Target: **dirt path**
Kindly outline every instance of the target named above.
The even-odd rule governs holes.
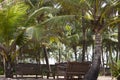
[[[54,80],[52,79],[44,79],[38,78],[40,79],[30,78],[18,79],[16,79],[4,78],[4,76],[0,76],[0,80]],[[97,80],[117,80],[112,78],[113,77],[107,76],[99,76]]]

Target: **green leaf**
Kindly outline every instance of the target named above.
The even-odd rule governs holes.
[[[67,31],[71,31],[72,30],[71,26],[67,25],[66,24],[65,28]]]

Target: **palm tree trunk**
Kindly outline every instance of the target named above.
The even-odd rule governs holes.
[[[59,61],[58,61],[60,64],[61,60],[61,51],[60,50],[62,49],[59,49]]]
[[[49,71],[50,73],[51,71],[51,69],[49,63],[48,57],[48,53],[46,47],[45,46],[43,47],[45,58],[47,67]]]
[[[120,44],[119,46],[120,42],[120,23],[118,23],[118,49],[119,59],[120,61]],[[118,11],[118,15],[120,15],[120,11]]]
[[[109,45],[108,49],[109,47],[109,53],[110,61],[113,65],[114,61],[112,56],[112,52],[111,48],[110,43],[107,45]]]
[[[119,53],[117,49],[116,54],[116,61],[117,63]]]
[[[13,63],[12,63],[10,55],[7,57],[7,60],[5,60],[5,71],[4,69],[5,73],[5,77],[8,78],[13,78]]]
[[[94,59],[91,67],[87,74],[85,76],[84,80],[97,80],[100,69],[101,59],[102,50],[101,49],[101,40],[102,42],[101,38],[101,34],[100,33],[96,33],[95,36],[95,50]]]
[[[105,64],[107,68],[107,64],[109,63],[109,54],[106,50],[106,64]]]
[[[102,63],[103,75],[105,75],[105,71],[104,60],[104,56],[103,49],[103,45],[102,47],[102,51],[101,58],[102,62],[101,65]]]
[[[82,55],[82,62],[85,61],[85,57],[86,47],[86,42],[84,38],[83,42],[83,46]]]
[[[86,49],[86,32],[85,23],[84,25],[85,21],[83,17],[82,18],[82,25],[83,37],[83,44],[82,57],[82,61],[85,61],[85,57]],[[84,10],[82,10],[82,16],[84,16]]]
[[[73,48],[75,57],[75,61],[77,61],[77,50],[75,45]]]
[[[95,51],[94,50],[95,46],[94,48],[94,42],[92,45],[92,61],[93,63],[94,55]]]
[[[0,45],[0,50],[3,50],[3,55],[4,53],[3,57],[4,71],[4,73],[6,78],[13,78],[13,63],[11,58],[10,53],[6,47],[1,44]]]

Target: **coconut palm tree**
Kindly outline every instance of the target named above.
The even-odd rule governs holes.
[[[86,0],[80,0],[82,1],[76,0],[54,0],[57,1],[56,6],[55,8],[61,10],[57,14],[46,19],[48,20],[45,20],[45,18],[43,23],[42,21],[42,25],[46,26],[46,30],[51,31],[49,34],[53,32],[54,29],[59,26],[60,28],[62,24],[63,28],[66,24],[72,24],[73,21],[78,20],[80,19],[81,21],[81,16],[86,20],[85,23],[85,24],[89,24],[89,27],[92,31],[95,36],[95,52],[93,62],[93,64],[88,73],[85,77],[85,80],[95,80],[97,79],[100,68],[100,59],[102,52],[101,46],[102,38],[102,32],[104,32],[104,29],[111,26],[113,24],[119,22],[119,18],[114,18],[117,17],[112,15],[118,11],[114,11],[112,10],[116,10],[117,7],[119,7],[119,0],[100,0],[102,1],[96,0],[92,1],[90,0],[84,1]],[[82,13],[78,13],[84,9],[80,8],[84,6],[86,6],[84,13],[86,14],[82,15],[80,14]],[[35,16],[32,16],[41,10],[40,9],[38,10],[30,16],[30,18]],[[42,15],[43,17],[43,14],[41,14],[40,19]],[[63,32],[59,33],[62,34],[62,33]],[[40,14],[39,12],[38,14]]]
[[[85,80],[97,80],[98,74],[99,74],[100,66],[100,61],[101,63],[100,59],[102,52],[101,45],[102,47],[102,33],[107,26],[108,28],[108,24],[110,24],[109,19],[114,17],[112,16],[111,18],[111,14],[107,12],[112,12],[111,9],[111,8],[115,8],[118,7],[118,1],[104,1],[100,0],[102,1],[94,0],[96,1],[88,1],[86,2],[91,9],[90,16],[92,16],[93,20],[92,18],[91,23],[93,25],[93,29],[95,36],[95,52],[94,59],[92,65],[92,66],[89,71],[85,77]]]
[[[64,18],[63,16],[54,17],[46,21],[49,25],[53,22],[53,24],[57,25],[56,23],[61,21],[59,20],[64,20],[64,23],[69,23],[66,18],[65,15],[65,14],[70,17],[72,13],[73,14],[75,15],[72,17],[80,17],[78,16],[79,14],[77,13],[81,10],[78,8],[82,7],[79,5],[82,5],[84,2],[84,7],[86,4],[87,9],[85,11],[85,16],[87,16],[87,18],[84,18],[90,22],[88,23],[95,36],[95,52],[93,62],[93,64],[88,73],[85,77],[85,80],[96,80],[98,76],[100,68],[100,63],[101,63],[100,59],[102,52],[101,45],[102,47],[102,33],[106,27],[110,27],[110,25],[115,23],[119,22],[119,18],[114,18],[117,17],[110,14],[114,14],[113,11],[114,10],[119,7],[119,1],[117,0],[113,1],[111,0],[107,1],[109,0],[100,0],[102,1],[97,0],[91,1],[92,0],[83,1],[85,0],[78,1],[80,0],[58,0],[56,1],[60,4],[60,8],[64,8],[63,11]],[[70,12],[72,10],[74,11],[71,13]],[[65,13],[65,11],[69,11],[66,13]],[[74,18],[72,18],[72,22],[73,20]],[[67,6],[70,5],[69,7]],[[60,23],[59,25],[61,25]],[[70,22],[70,19],[69,20]]]
[[[39,0],[41,1],[36,0],[34,1],[30,0],[26,0],[26,3],[30,5],[31,6],[28,14],[29,16],[27,21],[26,22],[26,26],[28,26],[32,27],[32,32],[34,32],[30,34],[32,35],[31,38],[35,40],[38,45],[39,43],[39,48],[40,46],[43,50],[41,52],[45,53],[43,54],[45,59],[46,63],[47,66],[49,71],[51,71],[49,63],[49,59],[48,61],[49,57],[48,55],[49,51],[48,53],[49,43],[50,37],[53,35],[49,34],[50,31],[48,27],[44,25],[38,25],[40,24],[47,19],[48,19],[54,15],[52,14],[55,14],[57,10],[58,9],[54,9],[53,4],[52,5],[51,1],[47,0]]]
[[[0,15],[1,19],[0,17],[0,36],[1,34],[0,39],[1,39],[0,42],[0,48],[3,54],[5,62],[5,73],[6,77],[13,77],[13,72],[12,74],[13,68],[12,69],[13,64],[12,62],[15,61],[12,58],[13,55],[15,55],[16,45],[20,39],[19,39],[22,34],[21,31],[19,35],[17,33],[16,35],[16,30],[19,26],[20,28],[20,26],[24,20],[25,14],[26,16],[26,11],[28,7],[29,6],[27,6],[21,1],[15,0],[17,1],[13,0],[15,1],[10,0],[12,1],[5,1],[1,2]],[[17,37],[18,36],[20,37]]]

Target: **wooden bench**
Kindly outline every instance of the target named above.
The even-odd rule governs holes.
[[[55,64],[56,70],[55,74],[57,77],[58,80],[59,76],[65,76],[66,72],[66,70],[67,62],[63,62],[65,63],[57,63]]]
[[[73,80],[77,78],[77,79],[83,79],[85,75],[88,72],[89,68],[90,68],[91,64],[90,62],[81,62],[81,63],[79,62],[56,63],[55,65],[56,65],[56,76],[57,76],[57,80],[59,78],[59,76],[63,76],[65,78],[65,80],[71,79]],[[75,78],[73,79],[73,78]]]
[[[55,65],[50,65],[51,71],[52,72],[49,71],[46,64],[41,64],[42,72],[45,77],[46,75],[48,80],[50,78],[48,77],[53,77],[55,80]]]
[[[90,63],[86,62],[81,62],[83,63],[77,62],[68,62],[67,65],[65,78],[66,80],[75,78],[76,77],[79,79],[83,79],[85,75],[88,71],[90,67]]]
[[[36,79],[38,76],[39,75],[41,75],[42,78],[42,74],[40,65],[38,64],[24,63],[18,63],[20,64],[16,64],[15,71],[16,79],[17,77],[17,75],[21,75],[23,78],[23,75],[36,75]]]

